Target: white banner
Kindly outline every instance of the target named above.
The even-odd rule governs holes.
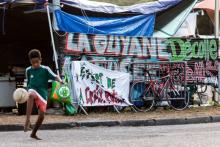
[[[131,105],[128,99],[129,95],[130,75],[127,73],[109,70],[85,61],[73,61],[72,64],[72,75],[73,75],[75,91],[78,99],[84,107],[85,106],[110,106],[108,105],[126,106]]]

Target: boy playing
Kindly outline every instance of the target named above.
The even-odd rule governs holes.
[[[31,66],[26,69],[27,87],[29,94],[29,98],[27,102],[26,123],[25,121],[24,130],[26,132],[32,129],[31,127],[30,118],[32,111],[34,101],[35,102],[38,108],[39,112],[38,118],[34,128],[33,128],[32,132],[30,136],[31,137],[38,140],[42,140],[41,139],[37,137],[36,133],[39,128],[42,124],[46,110],[47,105],[48,91],[48,80],[55,80],[62,83],[62,81],[59,76],[53,73],[49,67],[41,65],[42,60],[40,51],[36,49],[32,49],[28,54],[31,65]]]

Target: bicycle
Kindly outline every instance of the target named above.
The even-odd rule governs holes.
[[[175,68],[177,69],[171,69],[170,71],[178,70],[178,74],[174,75],[171,75],[170,72],[166,75],[156,80],[152,80],[150,72],[153,69],[147,69],[146,74],[147,80],[143,81],[137,81],[132,84],[130,91],[130,100],[136,110],[139,111],[144,112],[149,111],[155,106],[155,102],[160,101],[167,101],[169,106],[174,109],[177,110],[183,110],[188,107],[189,102],[189,98],[188,93],[185,86],[179,85],[174,83],[174,77],[179,75],[180,73],[180,68]],[[159,82],[163,81],[162,82],[162,83]]]

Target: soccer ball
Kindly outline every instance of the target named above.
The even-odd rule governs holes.
[[[62,86],[58,89],[58,93],[59,97],[64,98],[66,98],[70,96],[70,89],[66,86]]]
[[[28,94],[27,90],[26,90],[23,88],[18,88],[14,91],[13,96],[14,101],[21,104],[21,103],[25,103],[28,99],[29,98],[29,94]]]

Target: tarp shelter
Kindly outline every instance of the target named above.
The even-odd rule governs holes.
[[[27,5],[33,5],[38,6],[36,5],[42,4],[46,1],[44,0],[0,0],[0,5],[4,5],[2,4],[6,5],[10,5],[12,7],[22,6]]]
[[[111,34],[114,35],[135,36],[146,36],[151,37],[154,31],[155,16],[154,14],[144,15],[138,15],[127,17],[102,17],[78,16],[69,14],[59,10],[56,10],[55,13],[59,30],[66,32],[74,32],[90,34],[103,34],[107,35]]]
[[[215,0],[205,0],[196,4],[192,11],[181,26],[178,30],[174,37],[187,37],[191,36],[195,37],[198,36],[202,38],[206,37],[210,38],[214,37],[214,33],[215,17]],[[220,0],[219,0],[219,4],[220,2]]]
[[[152,2],[141,3],[141,4],[136,3],[131,6],[118,6],[114,4],[93,1],[83,0],[60,0],[60,2],[64,6],[60,9],[64,12],[75,15],[79,15],[84,16],[87,20],[91,16],[99,17],[106,16],[117,17],[119,16],[124,17],[128,17],[136,15],[147,15],[156,14],[155,21],[153,37],[170,37],[174,35],[187,17],[194,6],[198,0],[160,0]],[[10,6],[33,5],[32,9],[26,9],[25,12],[41,12],[46,10],[43,9],[43,5],[46,0],[0,0],[0,3],[5,3],[10,4]],[[41,8],[41,10],[36,11],[36,10]]]
[[[181,2],[181,0],[159,0],[159,1],[137,4],[130,6],[119,6],[112,4],[107,3],[90,1],[86,0],[79,1],[75,0],[61,0],[61,2],[65,6],[59,10],[55,11],[57,23],[59,30],[66,32],[76,32],[90,34],[100,34],[132,36],[145,36],[152,37],[154,30],[156,12],[157,13],[167,9],[175,6]],[[78,10],[82,12],[80,16],[76,13],[73,12]],[[68,10],[65,13],[65,9],[70,9]]]
[[[183,0],[160,0],[151,2],[139,3],[129,6],[120,6],[113,4],[103,2],[99,2],[87,0],[61,0],[61,3],[74,7],[81,9],[95,12],[106,13],[111,13],[109,14],[118,13],[129,13],[146,14],[150,14],[159,12],[167,9],[176,5]]]
[[[18,63],[22,61],[22,64],[28,64],[28,60],[27,57],[20,59],[23,56],[14,56],[21,54],[22,50],[26,50],[33,47],[38,48],[42,48],[42,52],[49,52],[52,57],[52,50],[50,46],[50,38],[49,34],[48,23],[46,13],[38,13],[41,12],[46,12],[44,6],[45,0],[0,0],[0,21],[1,19],[0,28],[0,37],[1,41],[0,45],[7,53],[0,58],[2,63],[6,57],[8,64],[13,64]],[[112,4],[99,2],[95,2],[84,0],[79,1],[77,0],[60,0],[60,5],[64,6],[59,10],[66,13],[72,15],[79,16],[83,16],[85,21],[83,21],[89,23],[88,18],[92,17],[101,18],[105,17],[114,18],[130,18],[136,16],[151,16],[152,21],[148,21],[151,28],[149,33],[143,35],[147,36],[162,37],[169,37],[173,36],[189,14],[195,4],[197,0],[161,0],[153,2],[149,2],[140,4],[135,4],[131,6],[119,6]],[[141,36],[144,34],[130,34],[129,35]],[[145,24],[147,18],[144,18],[142,24]],[[47,63],[52,59],[45,58],[44,60],[48,60]],[[139,29],[141,33],[146,32]],[[50,48],[49,50],[45,50],[44,48]],[[122,27],[122,29],[126,29],[126,27]],[[8,67],[5,65],[5,70]],[[141,24],[139,28],[142,28]],[[94,25],[93,21],[91,24]],[[24,53],[27,54],[27,51]],[[50,3],[53,1],[49,1]],[[145,26],[145,28],[149,28]]]
[[[61,0],[60,2],[63,6],[60,11],[73,15],[86,17],[84,18],[87,19],[91,17],[102,18],[107,16],[111,18],[117,18],[122,17],[127,18],[136,16],[155,15],[155,24],[153,29],[152,27],[150,32],[154,29],[154,37],[167,37],[171,36],[176,33],[177,29],[181,25],[188,15],[197,0],[160,0],[158,1],[140,4],[136,4],[131,6],[118,6],[113,4],[97,2],[88,1],[84,0],[80,1],[76,0]],[[18,58],[21,56],[12,57],[16,52],[21,53],[22,48],[30,48],[34,46],[41,48],[40,44],[45,44],[47,49],[50,45],[50,38],[49,34],[48,23],[46,13],[36,13],[39,12],[45,12],[44,4],[46,0],[0,0],[1,7],[0,20],[4,20],[0,25],[0,31],[1,47],[8,51],[12,48],[11,53],[7,53],[9,57],[7,57],[8,61],[7,62],[14,60],[12,64],[16,63],[18,61],[24,61]],[[27,58],[24,60],[27,65],[28,62]],[[134,34],[137,36],[143,34]],[[152,36],[151,33],[146,35]],[[3,56],[2,60],[7,56]]]
[[[52,59],[52,50],[50,46],[50,40],[47,17],[45,13],[30,13],[33,12],[40,12],[45,11],[44,6],[45,0],[0,0],[1,7],[3,8],[1,12],[1,19],[5,17],[5,25],[4,32],[6,33],[1,33],[0,38],[0,47],[2,51],[0,55],[0,62],[4,63],[1,67],[0,72],[4,72],[7,70],[7,66],[11,64],[20,64],[25,67],[30,64],[29,63],[27,56],[28,51],[32,48],[37,48],[41,49],[42,54],[44,63],[49,61],[53,62]],[[88,9],[92,7],[81,7],[83,1],[85,5],[91,4],[87,1],[61,0],[60,2],[65,6],[60,9],[64,12],[72,15],[83,16],[87,19],[93,17],[102,17],[111,16],[111,18],[126,17],[150,15],[155,14],[154,37],[169,37],[176,33],[177,29],[181,25],[188,15],[194,6],[197,0],[161,0],[154,2],[141,4],[137,4],[132,6],[124,7],[107,4],[104,4],[104,6],[98,8],[105,8],[102,10],[109,10],[105,12],[99,11],[96,9]],[[103,4],[103,3],[96,2],[97,6]],[[24,14],[24,12],[29,12],[29,14]],[[41,9],[40,11],[36,11],[36,9]]]
[[[6,52],[3,54],[1,54],[0,61],[7,63],[1,69],[7,70],[8,64],[22,64],[27,65],[28,61],[27,56],[23,57],[19,54],[27,54],[29,48],[42,48],[43,55],[46,53],[52,56],[52,52],[49,33],[48,24],[46,13],[38,13],[41,12],[46,12],[44,6],[45,0],[0,0],[0,40],[1,38],[0,47]],[[113,4],[97,2],[88,1],[84,0],[80,1],[76,0],[60,0],[60,5],[64,5],[60,10],[71,15],[79,16],[83,16],[87,19],[90,17],[99,17],[99,18],[108,16],[111,18],[125,17],[127,18],[135,16],[155,15],[155,21],[153,37],[169,37],[176,33],[178,29],[183,22],[186,18],[193,7],[197,0],[159,0],[159,1],[137,4],[130,6],[118,6]],[[49,58],[44,57],[44,61],[48,63],[53,60]],[[139,33],[134,35],[140,35]],[[49,1],[50,3],[53,1]]]
[[[107,3],[84,0],[80,1],[76,0],[61,0],[61,3],[65,5],[61,10],[68,13],[75,15],[80,15],[84,17],[84,22],[88,22],[87,23],[88,28],[83,30],[87,31],[91,28],[96,29],[93,25],[89,26],[91,24],[90,21],[92,17],[108,17],[108,18],[121,16],[125,17],[131,17],[137,15],[145,15],[146,17],[150,15],[155,14],[155,20],[154,31],[153,35],[149,34],[136,34],[133,36],[143,36],[166,37],[170,37],[174,35],[187,17],[194,6],[198,0],[159,0],[159,1],[137,4],[130,6],[119,6],[112,4]],[[61,20],[57,15],[58,21],[58,28],[61,30],[67,31],[67,29],[64,29],[63,24],[66,22]],[[72,31],[77,32],[77,30],[72,30]],[[73,23],[77,21],[73,20]],[[78,30],[80,32],[82,30]],[[107,33],[111,34],[110,32]],[[85,23],[82,24],[85,25]],[[86,33],[88,32],[83,32]]]
[[[190,13],[193,8],[197,2],[197,0],[182,0],[181,3],[180,3],[176,6],[158,14],[157,14],[156,18],[155,27],[154,37],[172,37],[178,30]]]
[[[205,0],[197,4],[196,5],[194,8],[195,9],[200,9],[206,11],[206,12],[211,20],[214,26],[215,22],[215,0]],[[220,0],[218,0],[219,2],[219,12],[220,10]]]

